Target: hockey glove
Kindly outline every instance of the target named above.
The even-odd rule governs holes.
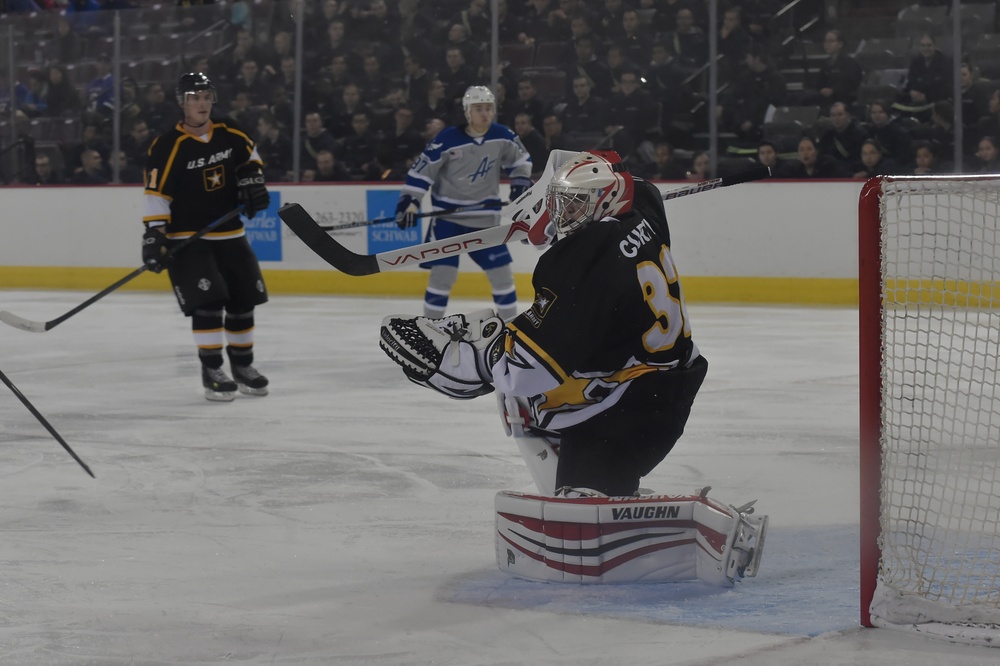
[[[509,188],[510,192],[510,201],[515,201],[531,188],[533,185],[532,179],[525,177],[515,177],[511,179]]]
[[[158,227],[156,228],[148,228],[143,235],[142,240],[142,261],[150,272],[159,273],[165,268],[165,262],[163,257],[166,253],[167,249],[167,239],[165,234],[160,231]]]
[[[270,197],[265,185],[265,179],[258,166],[252,163],[246,163],[236,169],[238,193],[240,203],[243,207],[244,214],[249,218],[253,218],[257,212],[264,210],[270,205]]]
[[[420,209],[418,199],[408,194],[401,194],[397,203],[395,219],[397,226],[401,229],[411,228],[417,224],[417,215]]]
[[[402,369],[407,378],[416,383],[456,399],[470,399],[493,392],[492,377],[493,356],[502,352],[506,329],[503,322],[492,309],[487,309],[464,315],[460,314],[438,319],[397,315],[385,317],[380,332],[380,346]]]

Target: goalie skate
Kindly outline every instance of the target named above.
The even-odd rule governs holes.
[[[727,545],[729,556],[726,564],[727,568],[727,576],[734,581],[740,578],[755,576],[758,571],[763,552],[768,521],[768,516],[756,517],[752,518],[754,501],[740,507],[731,506],[738,516],[733,532]]]

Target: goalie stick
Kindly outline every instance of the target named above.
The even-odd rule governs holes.
[[[0,321],[16,328],[31,332],[46,332],[137,277],[148,269],[147,265],[143,265],[64,314],[52,320],[44,322],[29,320],[7,311],[0,311]],[[201,238],[212,230],[233,219],[241,213],[241,208],[236,208],[214,221],[191,236],[186,238],[175,245],[164,254],[162,261],[165,261],[192,242]]]
[[[1,370],[0,372],[0,380],[4,383],[35,417],[41,424],[88,474],[92,478],[96,478],[89,467],[73,450],[33,405],[17,388],[7,377]]]
[[[418,214],[414,217],[418,219],[437,217],[460,212],[483,211],[496,211],[506,204],[506,202],[502,202],[493,206],[484,206],[478,205],[462,206],[445,210],[431,211],[424,213]],[[389,222],[395,222],[395,216],[385,217],[336,225],[325,225],[320,228],[328,232],[369,226]]]
[[[363,276],[412,265],[454,254],[459,254],[527,238],[530,225],[520,222],[485,229],[453,238],[425,243],[371,255],[354,253],[332,238],[299,204],[292,203],[282,206],[278,213],[283,222],[312,250],[329,264],[349,275]]]
[[[540,218],[539,203],[544,207],[544,197],[531,194],[545,180],[544,176],[529,191],[510,204],[512,223],[475,231],[455,237],[372,254],[361,254],[353,252],[328,235],[320,225],[297,203],[283,205],[278,214],[288,227],[312,250],[326,262],[348,275],[363,276],[415,265],[447,256],[460,254],[528,238],[530,229],[537,219],[531,219],[532,213]],[[661,198],[666,201],[723,187],[764,179],[771,175],[770,167],[760,166],[743,172],[683,187],[664,193]]]

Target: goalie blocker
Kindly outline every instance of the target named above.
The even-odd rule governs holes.
[[[714,585],[729,586],[742,577],[756,575],[761,560],[768,521],[767,516],[751,517],[753,502],[740,508],[726,506],[707,497],[708,487],[695,496],[595,497],[568,498],[539,496],[506,491],[498,493],[495,500],[497,566],[513,576],[537,581],[584,583],[677,582],[696,579]]]

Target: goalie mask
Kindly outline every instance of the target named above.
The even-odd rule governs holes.
[[[593,221],[627,212],[631,209],[634,193],[633,181],[617,154],[612,151],[582,152],[564,164],[554,173],[546,191],[549,218],[555,226],[557,238],[561,239],[577,231]]]
[[[183,106],[186,95],[206,91],[211,92],[211,100],[213,104],[218,103],[217,94],[215,86],[209,78],[201,72],[196,73],[186,73],[181,76],[175,90],[177,104]]]

